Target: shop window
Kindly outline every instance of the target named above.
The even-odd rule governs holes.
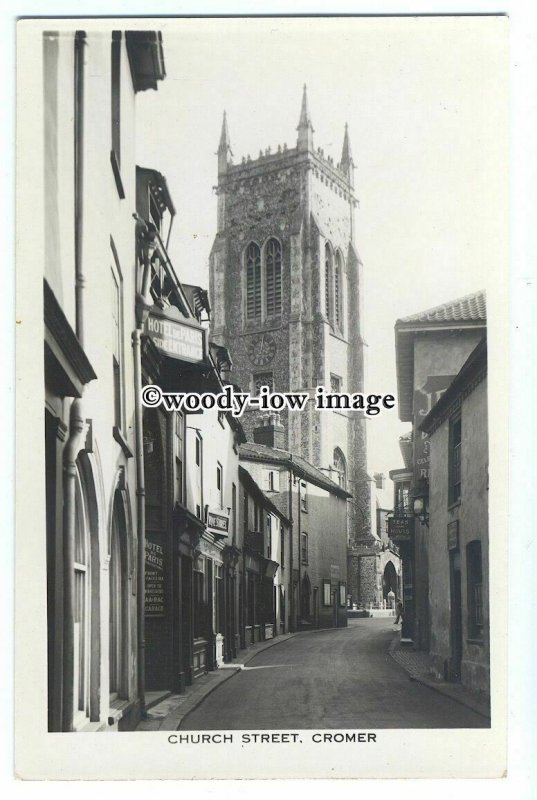
[[[204,626],[205,610],[207,606],[208,591],[207,582],[207,558],[200,556],[194,560],[194,582],[193,623],[194,637],[198,638],[204,635]]]
[[[304,532],[301,535],[301,560],[302,564],[308,564],[308,558],[309,554],[308,549],[308,534]]]
[[[481,639],[483,636],[483,603],[482,552],[481,543],[478,539],[469,543],[466,548],[467,579],[468,595],[467,599],[468,617],[468,637],[474,639]]]
[[[331,589],[331,585],[330,581],[323,580],[322,586],[323,596],[323,606],[332,606]]]
[[[459,501],[461,497],[461,460],[462,438],[462,421],[460,416],[450,419],[449,436],[449,493],[448,491],[449,504],[453,504]]]
[[[218,633],[223,633],[225,628],[224,617],[224,593],[223,568],[221,564],[214,564],[214,630]]]

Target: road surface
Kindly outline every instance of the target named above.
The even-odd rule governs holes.
[[[180,726],[180,730],[318,729],[349,728],[355,729],[394,728],[471,728],[488,727],[488,720],[466,707],[420,684],[410,681],[406,672],[396,664],[387,651],[394,634],[392,620],[374,618],[350,620],[347,628],[303,633],[267,649],[250,660],[246,667],[221,685],[184,719]]]

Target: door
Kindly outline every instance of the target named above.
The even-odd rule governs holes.
[[[461,677],[462,645],[462,608],[461,585],[461,562],[459,550],[452,550],[450,553],[450,584],[451,606],[451,655],[448,679],[456,682],[460,681]]]

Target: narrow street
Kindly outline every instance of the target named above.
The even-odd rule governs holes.
[[[487,720],[470,709],[418,683],[410,681],[406,672],[396,664],[387,651],[394,634],[392,619],[360,619],[349,621],[349,627],[336,630],[303,633],[265,650],[250,661],[246,667],[215,690],[183,720],[180,730],[336,728],[476,728],[489,726]]]

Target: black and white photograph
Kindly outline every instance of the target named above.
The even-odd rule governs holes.
[[[20,772],[30,778],[330,777],[336,767],[341,777],[499,777],[505,769],[506,706],[507,415],[497,411],[506,401],[508,258],[508,18],[493,16],[425,17],[92,18],[20,20],[17,26],[18,100],[18,284],[17,531],[18,641],[17,686],[31,687],[20,700],[22,726],[31,711],[39,752],[20,743]],[[419,744],[412,757],[393,746],[409,730]],[[140,756],[158,749],[150,764]]]

